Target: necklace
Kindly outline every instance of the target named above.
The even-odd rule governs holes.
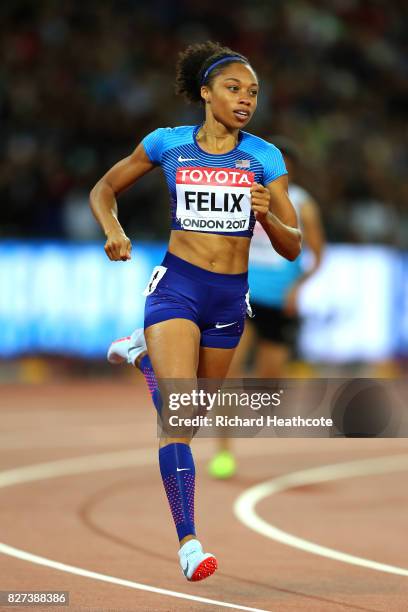
[[[197,140],[201,141],[203,136],[205,136],[208,140],[208,137],[214,138],[216,141],[222,139],[226,140],[230,135],[230,134],[225,135],[227,136],[218,136],[214,134],[210,134],[202,125],[197,135]],[[234,138],[234,148],[238,145],[239,135],[237,134]]]

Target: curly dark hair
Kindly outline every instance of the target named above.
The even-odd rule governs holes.
[[[190,102],[203,102],[200,91],[202,83],[202,78],[206,70],[212,63],[231,55],[239,58],[244,62],[249,64],[248,59],[244,56],[217,42],[207,41],[204,43],[194,44],[187,47],[183,52],[179,53],[176,69],[176,93],[182,95]],[[204,84],[210,84],[217,75],[221,73],[224,68],[230,62],[225,62],[211,71]]]

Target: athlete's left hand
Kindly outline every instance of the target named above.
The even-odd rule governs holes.
[[[262,185],[258,183],[254,182],[250,188],[251,198],[251,206],[257,220],[261,222],[264,220],[269,210],[270,198],[270,194],[269,190]]]

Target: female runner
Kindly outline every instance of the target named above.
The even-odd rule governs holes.
[[[180,55],[177,66],[176,89],[189,101],[202,103],[205,116],[202,125],[157,129],[145,137],[131,155],[115,164],[97,183],[90,193],[91,207],[106,236],[105,252],[111,260],[128,260],[131,256],[131,244],[118,220],[116,196],[158,165],[164,170],[170,192],[171,232],[168,251],[161,266],[156,267],[146,289],[144,334],[137,333],[110,346],[108,357],[111,362],[128,361],[140,367],[147,381],[157,410],[162,408],[156,379],[224,378],[243,330],[248,298],[247,270],[249,246],[255,222],[259,222],[267,233],[274,249],[287,259],[293,260],[299,255],[301,238],[294,209],[288,197],[287,173],[281,154],[277,148],[261,139],[241,130],[247,125],[256,109],[259,85],[256,73],[244,56],[216,43],[207,42],[190,46]],[[182,570],[188,580],[196,581],[210,576],[218,566],[214,555],[204,552],[196,536],[194,521],[194,496],[195,468],[188,437],[172,438],[163,436],[160,441],[159,460],[161,474],[180,542],[179,558]]]

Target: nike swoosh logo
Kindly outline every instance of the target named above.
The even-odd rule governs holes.
[[[189,564],[187,560],[186,563],[186,567],[184,568],[182,568],[183,573],[185,576],[186,577],[188,576],[189,566]]]
[[[236,321],[231,323],[226,324],[216,323],[215,326],[216,329],[219,329],[234,325],[235,324],[238,322]]]
[[[190,468],[176,468],[178,472],[188,470],[190,470]]]
[[[180,162],[184,162],[198,160],[198,158],[184,158],[180,155],[178,158],[179,163]]]

